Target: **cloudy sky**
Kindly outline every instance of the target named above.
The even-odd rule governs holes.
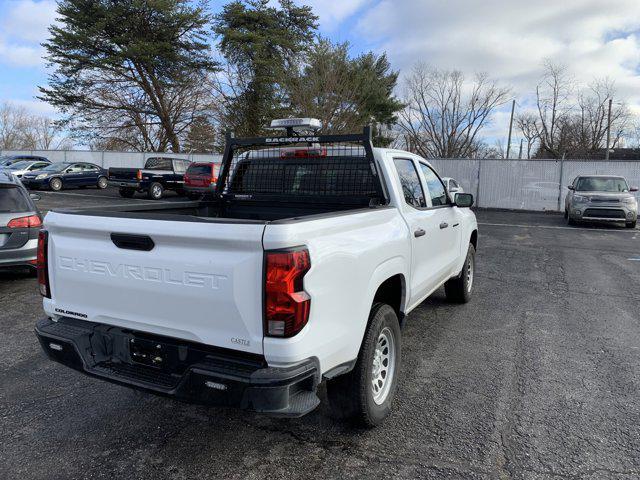
[[[615,80],[620,99],[628,102],[635,113],[640,114],[640,0],[329,0],[300,0],[312,6],[320,18],[320,33],[335,40],[351,42],[354,53],[367,50],[386,51],[395,69],[407,72],[416,61],[423,61],[441,68],[455,68],[468,73],[487,72],[501,82],[512,87],[520,108],[526,108],[541,72],[544,59],[565,64],[577,82],[586,84],[596,77],[608,77]],[[55,17],[55,2],[47,0],[0,0],[0,101],[8,100],[25,106],[37,112],[55,115],[50,107],[34,99],[38,85],[46,81],[46,69],[39,44],[47,35],[47,27]],[[508,114],[506,108],[497,114],[489,134],[499,136],[506,128]],[[218,9],[226,2],[213,0],[212,9]]]

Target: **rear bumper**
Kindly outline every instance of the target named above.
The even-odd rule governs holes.
[[[0,268],[6,267],[27,266],[35,267],[35,263],[37,254],[37,239],[28,240],[25,245],[19,248],[4,250],[0,250]]]
[[[186,193],[195,194],[200,194],[202,195],[207,194],[211,194],[215,193],[215,184],[211,184],[211,185],[205,187],[193,186],[185,184],[184,187],[183,187]]]
[[[213,405],[234,407],[279,416],[301,416],[311,411],[320,403],[315,393],[320,377],[317,361],[311,359],[288,368],[270,368],[261,357],[218,349],[200,344],[136,332],[64,317],[55,322],[48,318],[37,322],[35,332],[44,351],[50,359],[91,376],[119,384],[182,400]],[[147,365],[157,359],[161,367]],[[133,360],[134,356],[141,357],[146,364]],[[144,357],[148,351],[152,357]]]
[[[132,181],[120,180],[108,179],[108,185],[113,187],[124,188],[139,190],[143,188],[140,182],[136,181]]]

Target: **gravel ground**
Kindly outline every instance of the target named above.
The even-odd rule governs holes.
[[[90,378],[44,359],[32,330],[42,311],[35,280],[21,271],[0,273],[0,479],[128,478],[153,479],[221,478],[227,479],[370,478],[550,479],[554,478],[637,479],[640,475],[640,231],[601,227],[567,228],[559,215],[504,212],[479,212],[480,232],[475,296],[468,305],[449,305],[440,290],[409,315],[404,333],[403,362],[397,399],[392,416],[376,430],[361,430],[340,424],[330,417],[325,402],[310,415],[299,419],[273,419],[244,412],[191,405],[149,395]],[[137,202],[147,200],[123,200],[112,191],[76,191],[74,195],[44,193],[40,208]]]

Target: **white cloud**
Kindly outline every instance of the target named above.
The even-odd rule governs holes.
[[[343,21],[358,11],[366,2],[366,0],[302,0],[301,3],[312,7],[313,11],[319,18],[320,29],[327,31],[333,31],[337,29]]]
[[[54,22],[56,14],[56,3],[50,0],[46,0],[37,2],[30,0],[20,0],[11,3],[11,7],[2,22],[3,30],[5,34],[15,38],[35,43],[39,43],[45,40],[48,36],[48,27]]]
[[[56,3],[51,0],[36,1],[30,0],[20,0],[9,3],[4,16],[0,21],[0,62],[9,64],[9,65],[34,67],[45,66],[42,57],[44,50],[40,44],[48,38],[48,28],[55,20]]]
[[[578,84],[586,85],[596,78],[608,77],[615,81],[619,97],[628,101],[633,111],[640,112],[640,1],[636,0],[476,0],[381,0],[371,7],[362,9],[363,15],[357,26],[358,33],[388,53],[394,67],[406,72],[417,61],[422,61],[440,68],[457,69],[469,74],[480,71],[487,72],[504,84],[512,86],[519,103],[526,104],[540,77],[545,59],[565,65]],[[505,106],[495,117],[491,132],[507,132],[509,107]]]

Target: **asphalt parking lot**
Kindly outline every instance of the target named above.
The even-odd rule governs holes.
[[[479,211],[480,230],[475,297],[468,305],[449,305],[440,290],[409,316],[404,333],[404,357],[394,414],[379,429],[362,431],[333,421],[324,403],[314,413],[299,419],[273,419],[244,412],[184,404],[95,380],[44,359],[32,330],[43,309],[34,279],[19,271],[0,274],[0,479],[126,478],[155,479],[222,478],[226,479],[369,478],[551,479],[555,478],[636,479],[640,477],[640,230],[602,227],[568,228],[560,215]],[[41,209],[143,202],[147,199],[124,200],[112,189],[43,193]]]

